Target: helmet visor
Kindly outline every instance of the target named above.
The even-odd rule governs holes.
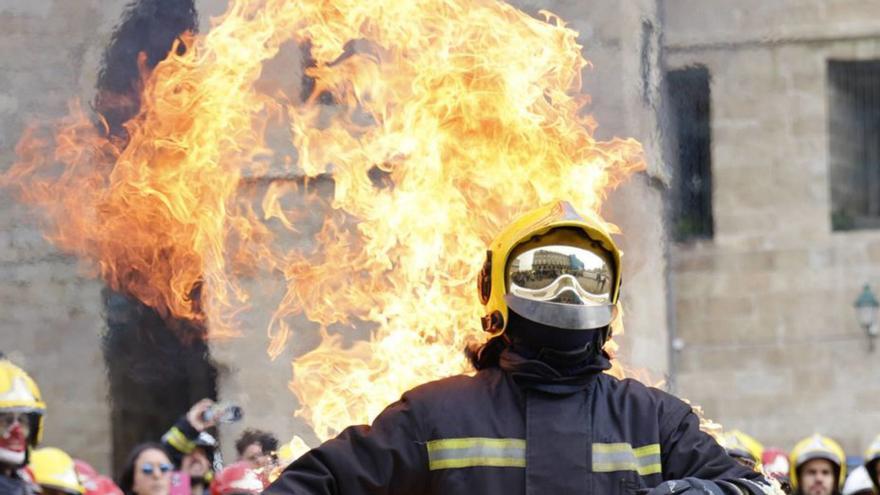
[[[614,277],[608,260],[595,252],[584,248],[565,245],[547,245],[528,250],[518,254],[508,262],[506,278],[508,285],[508,293],[530,301],[590,306],[606,306],[611,304]]]

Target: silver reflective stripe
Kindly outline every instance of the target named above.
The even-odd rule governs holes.
[[[436,440],[427,443],[430,470],[475,467],[525,467],[525,439],[467,437]]]
[[[594,443],[592,456],[593,472],[635,471],[642,475],[657,474],[662,473],[661,457],[659,444],[651,444],[636,448],[627,443]]]

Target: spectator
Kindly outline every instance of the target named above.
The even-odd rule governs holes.
[[[874,485],[875,491],[880,492],[880,435],[878,435],[870,444],[865,454],[865,467],[870,479]]]
[[[119,479],[118,484],[126,495],[169,495],[171,486],[171,478],[173,467],[171,460],[161,444],[151,442],[138,445],[131,452],[124,466],[122,474]]]
[[[790,453],[791,475],[791,480],[797,494],[804,495],[838,495],[846,475],[846,458],[843,450],[837,442],[830,438],[816,434],[799,441]]]
[[[846,480],[842,491],[842,495],[874,495],[875,493],[873,484],[864,466],[860,466],[853,470]]]
[[[246,429],[236,442],[236,449],[239,456],[238,460],[246,462],[252,467],[258,467],[263,468],[272,464],[274,455],[278,449],[278,441],[276,437],[270,433],[256,429]]]
[[[162,441],[171,455],[175,465],[190,478],[191,495],[202,495],[207,493],[214,474],[215,464],[219,465],[215,458],[217,443],[213,436],[204,431],[217,423],[205,413],[215,405],[214,401],[206,398],[194,404],[186,414],[178,420],[172,428],[162,436]]]
[[[4,359],[0,359],[0,493],[7,495],[28,495],[35,489],[31,484],[26,470],[21,468],[27,463],[28,449],[37,447],[41,437],[44,413],[46,408],[37,385],[29,375],[19,367]]]

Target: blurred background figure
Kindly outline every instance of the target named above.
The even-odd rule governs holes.
[[[796,494],[805,495],[835,495],[840,493],[840,489],[846,476],[846,459],[844,451],[837,442],[830,438],[817,433],[798,442],[792,450],[790,455],[791,473],[791,481]]]
[[[204,430],[215,427],[218,417],[215,411],[216,404],[213,400],[206,398],[199,401],[163,435],[162,440],[172,458],[173,463],[189,481],[191,495],[201,495],[207,493],[214,474],[215,469],[220,469],[222,465],[218,450],[218,444],[214,436]]]
[[[168,455],[161,444],[155,443],[144,443],[134,447],[130,453],[124,465],[118,484],[125,495],[169,495],[171,491],[171,480],[174,467]]]
[[[722,447],[724,447],[727,453],[741,464],[758,472],[762,472],[762,458],[764,449],[760,442],[749,435],[739,430],[732,430],[721,435],[718,440]]]
[[[246,462],[252,467],[267,467],[277,458],[278,444],[278,439],[270,433],[259,429],[246,429],[236,442],[236,450],[239,456],[238,460]]]
[[[79,478],[73,459],[65,451],[52,447],[46,447],[35,450],[32,454],[30,461],[30,468],[35,481],[40,488],[42,495],[81,495],[85,494],[85,489]]]
[[[859,466],[851,472],[849,476],[847,477],[842,490],[842,495],[872,495],[876,494],[874,486],[866,469],[864,466]]]
[[[37,446],[40,442],[43,423],[43,416],[46,407],[36,383],[26,372],[6,359],[0,358],[0,493],[7,495],[27,495],[33,490],[28,475],[22,469],[27,461],[28,450]]]
[[[789,493],[791,489],[789,456],[783,449],[772,447],[764,450],[762,457],[763,470],[767,475],[772,477],[777,480],[785,491]]]
[[[260,468],[254,468],[251,463],[244,461],[239,461],[227,467],[221,471],[211,485],[211,495],[236,495],[257,494],[261,493],[268,484],[264,469]]]
[[[880,434],[873,439],[873,440],[866,451],[865,456],[865,467],[870,479],[874,485],[875,491],[880,492]]]

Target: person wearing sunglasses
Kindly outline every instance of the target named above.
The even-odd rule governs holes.
[[[29,494],[36,489],[23,466],[27,463],[29,451],[39,445],[43,429],[43,417],[46,407],[36,383],[25,371],[4,358],[0,358],[0,493],[16,495]]]
[[[699,418],[684,401],[634,380],[621,380],[604,372],[611,367],[610,356],[603,350],[618,317],[621,280],[621,254],[601,219],[581,215],[568,203],[559,201],[527,213],[510,224],[491,243],[478,278],[478,294],[484,307],[482,326],[491,338],[468,352],[477,374],[451,377],[416,387],[380,414],[370,426],[353,426],[294,461],[266,491],[266,495],[462,494],[469,493],[519,495],[572,494],[699,494],[732,495],[772,493],[763,475],[736,463],[711,436],[699,430]]]
[[[131,451],[118,481],[118,485],[126,495],[169,495],[171,488],[171,478],[174,467],[163,446],[158,443],[145,443],[137,446]]]

